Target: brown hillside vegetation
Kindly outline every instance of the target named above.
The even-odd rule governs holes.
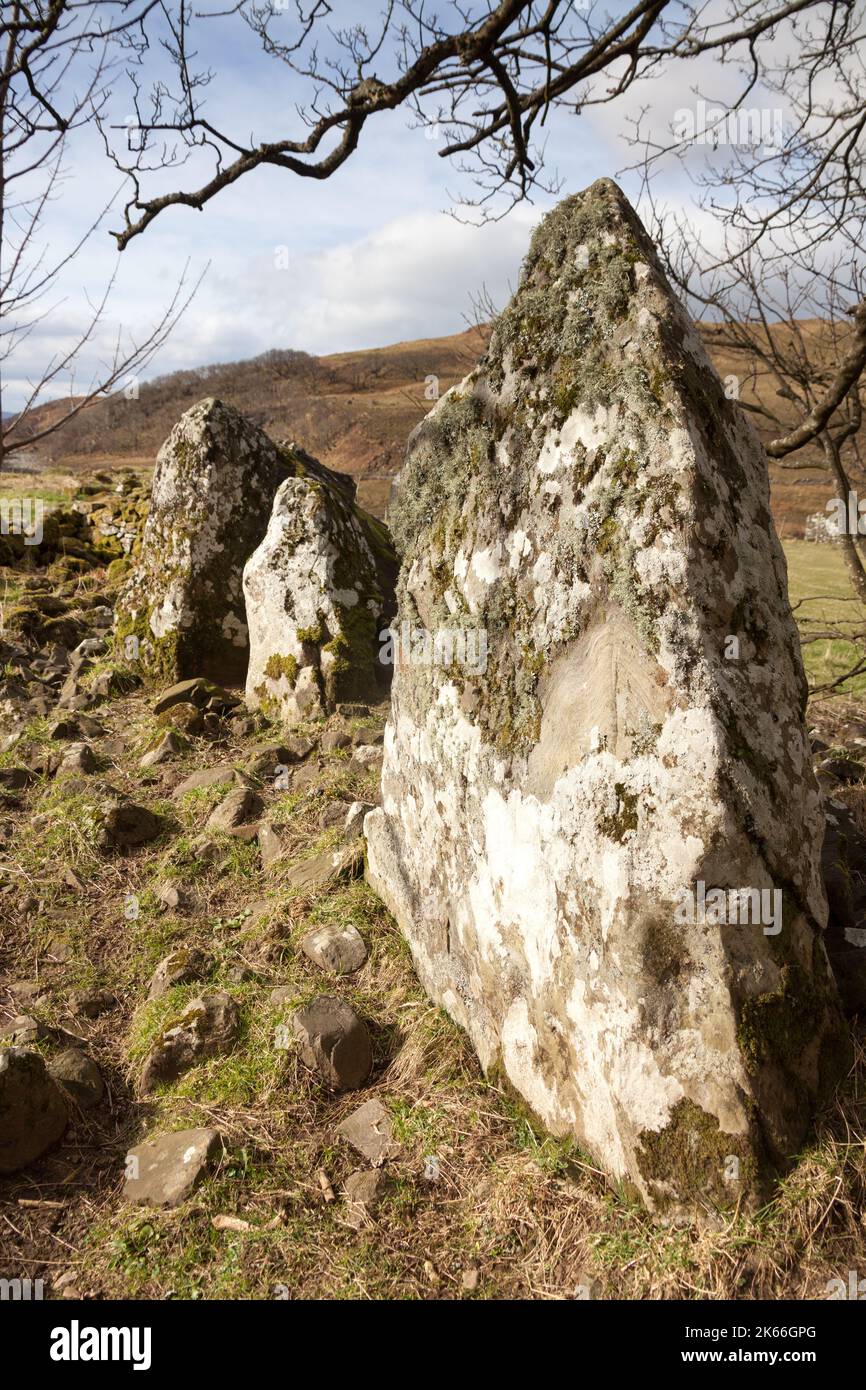
[[[78,415],[41,445],[40,462],[54,471],[76,473],[98,466],[148,466],[180,415],[203,396],[219,396],[275,438],[295,439],[329,466],[358,477],[361,502],[379,515],[384,511],[391,479],[400,467],[409,433],[431,406],[436,385],[441,393],[463,378],[484,351],[485,331],[474,327],[451,336],[396,343],[388,346],[316,357],[301,351],[274,349],[248,361],[209,365],[162,376],[142,384],[135,400],[116,393]],[[806,516],[821,509],[832,488],[820,468],[793,471],[771,464],[773,508],[777,526],[785,539],[802,535]],[[738,376],[744,402],[760,400],[778,413],[791,411],[778,394],[778,384],[766,371],[753,378],[743,355],[713,348],[711,327],[701,329],[721,377]],[[799,324],[799,330],[812,339],[831,331],[827,324]],[[45,413],[57,414],[59,402],[52,402],[33,414],[31,428],[35,429]],[[766,440],[775,432],[759,416],[750,416]],[[816,460],[817,452],[804,450],[797,460]]]

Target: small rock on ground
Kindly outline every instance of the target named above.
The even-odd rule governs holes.
[[[295,1033],[301,1044],[301,1057],[305,1065],[318,1072],[325,1084],[335,1091],[353,1090],[362,1087],[369,1077],[373,1063],[372,1045],[366,1025],[352,1007],[338,997],[322,995],[293,1015],[292,1021]]]
[[[361,968],[367,958],[367,951],[362,936],[352,924],[339,925],[329,924],[315,930],[304,936],[300,943],[302,951],[320,968],[335,974],[349,974]]]
[[[129,1151],[126,1162],[127,1178],[123,1192],[124,1199],[132,1204],[157,1207],[174,1208],[187,1199],[204,1176],[216,1165],[222,1152],[222,1140],[218,1130],[201,1128],[173,1132],[145,1142]]]
[[[345,1119],[337,1128],[336,1132],[344,1138],[376,1168],[398,1152],[400,1146],[394,1138],[391,1117],[379,1100],[372,1099],[361,1106]]]

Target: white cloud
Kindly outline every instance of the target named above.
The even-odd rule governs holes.
[[[517,209],[510,219],[481,227],[469,227],[440,212],[422,212],[393,220],[360,239],[337,244],[317,253],[294,255],[289,248],[287,269],[278,269],[273,258],[260,260],[239,280],[220,277],[217,285],[219,337],[225,342],[235,341],[233,326],[241,303],[246,321],[255,321],[257,336],[269,345],[294,346],[317,354],[373,346],[408,338],[456,332],[466,326],[462,316],[471,314],[473,295],[485,284],[496,302],[503,302],[514,284],[528,244],[531,227],[541,213],[528,207]]]

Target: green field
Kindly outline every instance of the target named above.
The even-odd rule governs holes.
[[[858,656],[866,654],[866,646],[845,639],[845,635],[866,628],[866,612],[863,605],[856,600],[840,547],[831,543],[824,544],[792,540],[783,544],[788,566],[789,595],[802,636],[819,638],[804,644],[803,656],[810,687],[814,689],[836,679],[857,662]],[[837,688],[851,694],[866,692],[866,671]]]

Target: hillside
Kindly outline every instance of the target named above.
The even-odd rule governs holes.
[[[54,474],[76,474],[98,467],[147,467],[179,416],[201,397],[214,395],[233,405],[275,438],[293,438],[331,467],[347,472],[358,478],[361,503],[379,515],[384,511],[391,479],[400,467],[407,438],[433,401],[425,395],[428,378],[437,377],[440,393],[462,378],[483,352],[484,331],[472,327],[452,336],[403,342],[379,348],[315,357],[300,351],[275,349],[250,360],[205,366],[160,377],[142,385],[137,399],[128,400],[120,393],[94,404],[40,446],[37,466]],[[794,472],[772,465],[773,512],[783,538],[802,537],[806,516],[822,508],[831,491],[821,469]],[[747,376],[745,365],[731,354],[715,351],[709,346],[720,376]],[[778,410],[774,382],[758,382],[757,399],[771,399]],[[50,402],[42,410],[55,416],[61,403]],[[743,389],[744,400],[755,399],[755,392]],[[751,416],[762,434],[769,436],[757,417]],[[820,325],[802,325],[807,331],[821,332]]]

